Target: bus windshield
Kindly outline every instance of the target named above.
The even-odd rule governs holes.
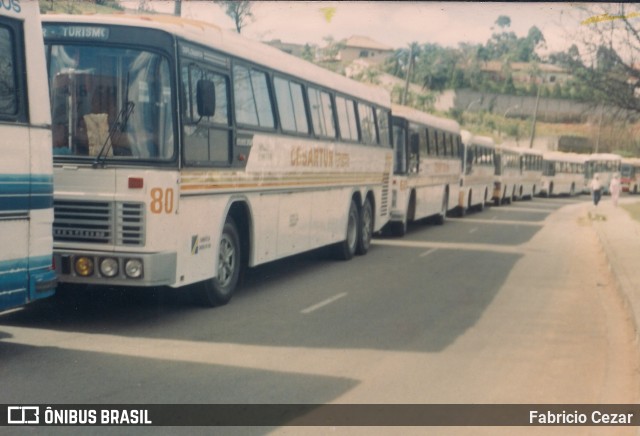
[[[49,62],[49,82],[51,93],[53,137],[53,153],[56,158],[63,157],[114,160],[171,160],[175,155],[174,128],[169,61],[160,55],[145,50],[83,45],[53,45],[48,46]]]

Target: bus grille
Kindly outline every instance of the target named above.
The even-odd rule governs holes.
[[[54,200],[54,213],[53,234],[55,242],[72,242],[129,246],[144,246],[144,203],[120,202],[81,201]]]

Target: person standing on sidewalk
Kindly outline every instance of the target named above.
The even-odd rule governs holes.
[[[621,190],[620,176],[616,173],[613,177],[611,181],[609,186],[609,190],[612,200],[614,207],[617,207],[620,194]]]
[[[599,178],[599,175],[596,173],[591,181],[589,185],[591,189],[593,202],[595,206],[597,206],[601,198],[602,192],[602,185]]]

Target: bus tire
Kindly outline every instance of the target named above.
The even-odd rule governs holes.
[[[392,236],[397,237],[401,237],[405,235],[407,231],[407,227],[408,227],[406,218],[400,222],[396,221],[392,222],[389,223],[389,228]]]
[[[448,209],[448,190],[445,190],[445,193],[443,199],[441,210],[441,212],[434,217],[434,224],[439,225],[443,225],[446,219],[446,217]]]
[[[365,201],[360,214],[360,219],[359,232],[357,240],[356,254],[363,255],[367,253],[370,247],[373,233],[374,220],[373,215],[373,208],[368,197]]]
[[[241,250],[240,239],[236,225],[232,217],[228,217],[224,225],[219,244],[218,265],[217,276],[204,281],[199,288],[198,299],[201,304],[212,307],[224,305],[230,301],[235,291],[239,281],[242,266],[241,259]]]
[[[350,260],[356,254],[359,238],[359,226],[360,222],[358,208],[354,200],[352,200],[350,205],[347,223],[345,239],[335,246],[335,255],[340,260]]]

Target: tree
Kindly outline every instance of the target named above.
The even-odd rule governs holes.
[[[463,81],[459,74],[456,74],[457,66],[462,61],[460,52],[445,48],[443,48],[438,45],[426,44],[422,48],[423,55],[420,57],[417,71],[422,78],[423,87],[435,91],[441,91],[457,82],[461,86]]]
[[[315,59],[315,50],[310,44],[306,43],[303,49],[302,55],[301,57],[305,60],[309,62],[313,62]]]
[[[139,0],[138,3],[137,10],[140,12],[147,12],[151,11],[151,7],[149,4],[149,0]]]
[[[540,59],[535,52],[538,47],[542,47],[545,43],[545,38],[541,31],[534,25],[529,31],[526,37],[517,39],[515,46],[515,51],[514,56],[517,61],[524,62],[529,62]]]
[[[503,29],[510,27],[511,23],[511,21],[510,17],[504,15],[500,15],[495,22],[495,24],[499,27]]]
[[[640,32],[637,28],[637,17],[640,12],[640,7],[636,4],[588,4],[582,11],[587,18],[581,22],[582,34],[573,36],[582,48],[578,50],[577,46],[572,47],[564,53],[555,54],[554,61],[571,72],[577,83],[573,92],[592,98],[595,104],[611,105],[640,114],[640,70],[636,64],[640,53]]]
[[[230,0],[226,1],[220,0],[215,0],[213,1],[224,8],[226,13],[234,22],[237,32],[241,34],[241,30],[248,24],[248,21],[254,17],[252,11],[252,1],[246,0]]]

